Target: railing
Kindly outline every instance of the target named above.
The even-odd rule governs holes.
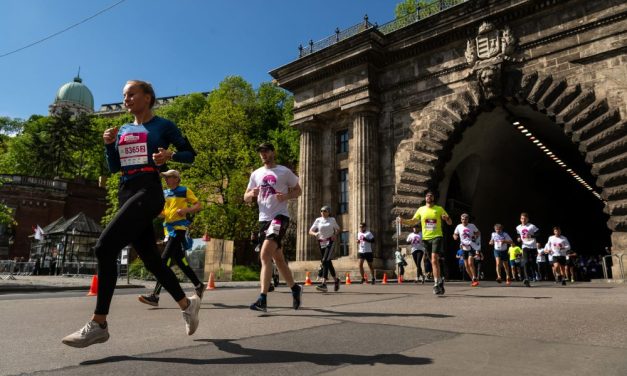
[[[403,17],[395,19],[380,26],[370,23],[366,14],[364,17],[364,21],[360,23],[343,30],[336,28],[335,34],[316,42],[311,39],[307,45],[299,45],[299,58],[303,57],[326,48],[338,42],[358,34],[371,28],[375,28],[384,34],[388,34],[421,20],[446,10],[462,3],[467,2],[471,0],[434,0],[422,6],[419,6],[415,12]]]

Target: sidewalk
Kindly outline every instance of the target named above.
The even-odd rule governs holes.
[[[59,291],[80,290],[89,291],[91,283],[92,276],[76,276],[13,276],[16,278],[11,280],[0,279],[0,294],[26,292],[51,291]],[[126,277],[120,277],[115,288],[143,288],[150,289],[154,288],[156,282],[131,278],[127,283]],[[245,281],[225,282],[217,281],[216,285],[220,287],[239,288],[250,288],[259,286],[259,281]],[[182,282],[181,285],[184,289],[192,289],[193,285],[188,282]]]

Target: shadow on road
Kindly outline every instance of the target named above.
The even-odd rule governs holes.
[[[225,365],[295,363],[311,363],[323,366],[364,365],[384,364],[389,365],[423,365],[432,363],[431,358],[411,357],[395,353],[368,355],[363,355],[339,353],[310,353],[291,351],[246,348],[228,339],[204,339],[195,341],[213,343],[220,351],[240,356],[234,357],[211,359],[184,358],[178,357],[153,357],[131,356],[115,356],[81,362],[80,365],[93,365],[129,361],[140,361],[198,365]]]

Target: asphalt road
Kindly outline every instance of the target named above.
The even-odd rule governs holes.
[[[202,305],[200,328],[194,336],[187,336],[179,309],[168,295],[163,295],[160,307],[153,308],[137,302],[136,297],[140,290],[119,290],[115,295],[109,318],[111,340],[85,349],[68,348],[60,342],[62,337],[80,328],[89,318],[96,301],[82,291],[0,295],[0,374],[101,375],[122,374],[145,375],[314,375],[376,375],[420,372],[429,375],[592,375],[627,375],[627,286],[583,283],[560,287],[548,282],[532,288],[513,287],[484,283],[478,289],[459,283],[447,283],[447,295],[440,297],[432,295],[430,285],[342,285],[340,292],[319,293],[307,286],[302,310],[292,311],[290,290],[283,286],[269,296],[269,310],[266,314],[250,311],[247,307],[257,296],[256,288],[224,288],[206,292]]]

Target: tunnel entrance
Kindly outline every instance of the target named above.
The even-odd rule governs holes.
[[[527,106],[507,104],[492,111],[481,113],[472,124],[465,129],[460,140],[453,148],[450,159],[444,168],[444,177],[438,186],[440,200],[453,219],[453,226],[446,227],[447,264],[451,278],[460,278],[455,254],[459,246],[452,238],[453,229],[460,221],[460,214],[467,211],[482,234],[482,250],[485,257],[483,269],[487,279],[495,278],[493,251],[488,243],[495,223],[503,224],[504,230],[516,240],[516,229],[521,211],[529,213],[530,222],[541,228],[538,239],[543,246],[552,232],[553,226],[560,226],[563,234],[568,238],[574,251],[587,257],[604,254],[604,248],[611,245],[611,232],[607,226],[609,216],[603,213],[604,204],[594,183],[595,179],[576,146],[551,119]]]

